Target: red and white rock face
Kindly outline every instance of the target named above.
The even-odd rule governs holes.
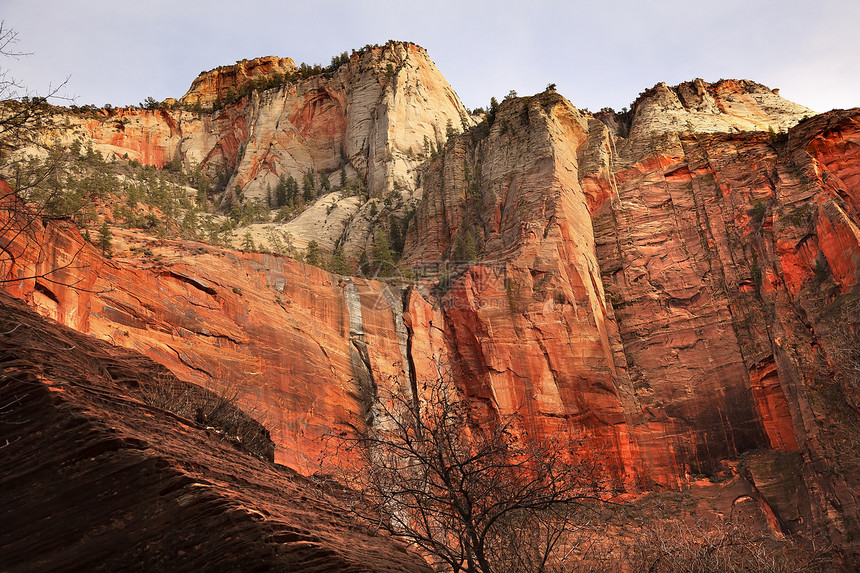
[[[245,199],[266,199],[282,177],[291,176],[301,183],[307,171],[314,175],[318,189],[324,174],[337,186],[342,172],[350,180],[359,179],[372,198],[394,198],[403,208],[393,208],[401,219],[416,196],[420,164],[436,149],[444,145],[449,127],[459,132],[475,123],[457,96],[423,49],[412,44],[391,43],[359,53],[333,71],[255,91],[216,110],[211,106],[231,90],[296,69],[290,59],[262,58],[220,68],[200,75],[180,102],[193,107],[199,100],[202,111],[121,109],[101,110],[87,115],[59,114],[56,128],[44,138],[69,144],[77,138],[110,158],[126,158],[161,167],[179,156],[186,167],[201,166],[213,178],[228,175],[226,190],[240,189]],[[356,223],[346,231],[343,242],[347,255],[356,262],[372,238],[371,217],[365,212],[351,211]],[[300,248],[313,239],[328,249],[345,230],[338,224],[319,241],[301,225],[279,228],[291,234]]]
[[[183,377],[213,388],[241,387],[247,407],[259,408],[279,447],[278,460],[307,472],[316,466],[321,437],[334,427],[361,423],[377,388],[405,378],[410,360],[418,377],[432,375],[436,356],[458,365],[464,392],[486,411],[519,412],[533,430],[548,434],[566,432],[582,438],[583,450],[601,458],[610,481],[628,491],[687,487],[691,476],[724,474],[753,451],[775,451],[797,462],[792,471],[804,493],[782,498],[773,476],[753,463],[744,478],[769,487],[774,508],[838,532],[851,532],[859,516],[852,495],[860,472],[840,428],[856,426],[860,400],[842,357],[846,338],[856,344],[858,271],[860,264],[860,111],[832,112],[803,121],[786,135],[775,133],[811,113],[754,83],[726,81],[711,85],[699,81],[672,88],[660,85],[641,96],[628,117],[590,117],[553,92],[504,102],[491,128],[454,139],[422,171],[419,190],[424,196],[406,239],[405,262],[418,267],[458,258],[476,259],[452,272],[443,294],[420,287],[403,292],[380,283],[339,277],[285,258],[174,243],[157,246],[169,263],[163,268],[136,268],[137,260],[102,261],[90,248],[77,256],[87,267],[67,270],[60,284],[32,280],[5,285],[65,324],[144,352]],[[373,191],[386,189],[424,159],[423,136],[440,145],[445,123],[460,110],[421,49],[400,45],[364,53],[333,74],[254,96],[242,105],[179,122],[184,157],[239,166],[235,178],[250,191],[283,169],[333,168],[342,150]],[[35,241],[53,247],[41,253],[45,269],[69,259],[81,241],[72,230],[51,223]],[[5,276],[31,273],[35,258],[21,257]],[[822,467],[851,469],[824,478]],[[80,276],[87,291],[65,287]]]
[[[383,196],[393,189],[414,189],[416,169],[429,154],[429,146],[438,147],[445,143],[448,125],[460,132],[474,121],[423,49],[412,44],[392,43],[356,54],[334,71],[256,91],[213,112],[212,107],[218,98],[225,100],[227,91],[297,70],[291,59],[260,58],[202,73],[179,102],[190,107],[200,102],[201,111],[119,109],[98,112],[94,117],[62,116],[71,126],[52,133],[49,137],[69,141],[79,136],[107,155],[132,159],[159,167],[179,154],[187,166],[203,165],[213,176],[225,169],[231,176],[229,188],[239,187],[247,198],[265,197],[268,185],[274,188],[280,176],[292,175],[300,182],[304,173],[337,173],[344,167],[351,178],[358,173],[373,196]]]
[[[279,58],[271,56],[238,61],[235,65],[224,66],[205,72],[201,72],[193,82],[188,92],[180,98],[180,102],[185,105],[192,106],[199,104],[201,108],[209,109],[218,101],[226,101],[231,94],[235,95],[242,88],[259,81],[265,82],[274,76],[296,73],[299,69],[291,58]]]

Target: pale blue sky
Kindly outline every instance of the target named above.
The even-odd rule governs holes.
[[[134,104],[150,96],[160,99],[181,96],[199,72],[245,58],[273,55],[326,65],[334,54],[391,39],[412,41],[423,46],[468,107],[484,106],[492,95],[500,98],[513,89],[523,96],[538,92],[551,82],[579,108],[625,107],[643,90],[661,81],[674,84],[700,76],[709,82],[722,78],[748,78],[781,89],[782,96],[820,111],[860,105],[860,32],[860,0],[710,0],[604,1],[554,2],[542,0],[455,2],[445,0],[419,3],[403,0],[287,2],[260,1],[138,0],[134,2],[95,0],[0,0],[0,18],[19,33],[18,49],[34,55],[0,63],[29,86],[41,91],[70,75],[68,90],[78,104]]]

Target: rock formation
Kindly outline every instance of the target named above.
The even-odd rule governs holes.
[[[392,44],[352,55],[348,63],[322,75],[257,92],[215,111],[140,111],[137,120],[153,122],[152,135],[106,136],[108,117],[85,129],[94,142],[166,159],[178,153],[186,163],[229,172],[228,190],[238,186],[248,197],[261,196],[280,174],[334,173],[344,167],[378,198],[395,189],[420,202],[406,238],[404,259],[420,280],[406,288],[337,275],[276,255],[230,251],[190,242],[150,242],[160,263],[134,256],[125,246],[142,240],[132,233],[118,231],[120,254],[106,262],[68,224],[52,221],[34,235],[14,236],[15,262],[3,268],[7,289],[68,326],[144,353],[188,381],[213,389],[241,387],[244,405],[259,412],[278,447],[276,459],[306,473],[317,467],[325,433],[369,420],[376,392],[394,382],[433,374],[432,363],[441,358],[459,366],[464,394],[486,412],[521,413],[531,428],[545,434],[568,432],[581,438],[583,452],[598,453],[615,488],[628,492],[687,488],[698,479],[742,483],[780,530],[824,533],[847,551],[856,553],[860,522],[855,495],[858,472],[858,289],[860,252],[860,109],[817,114],[749,81],[694,82],[648,89],[626,113],[584,114],[554,91],[508,101],[476,127],[421,48]],[[375,223],[357,203],[342,236],[366,243]],[[203,76],[185,97],[216,102],[220,84]],[[307,213],[303,234],[320,225],[321,213]],[[447,139],[447,121],[468,131]]]
[[[857,348],[858,215],[856,163],[859,111],[833,112],[803,121],[787,133],[734,131],[750,122],[782,126],[800,122],[810,110],[774,100],[772,92],[749,82],[696,83],[703,98],[717,102],[705,113],[678,97],[692,88],[659,86],[644,95],[626,118],[608,117],[606,124],[585,117],[552,91],[503,104],[490,130],[450,144],[425,178],[424,198],[405,249],[412,263],[449,258],[464,236],[477,243],[478,260],[503,261],[501,267],[470,266],[440,301],[452,348],[471,369],[464,386],[502,411],[527,410],[547,432],[561,425],[584,432],[625,478],[641,487],[683,487],[693,475],[717,478],[734,473],[725,462],[768,450],[785,453],[787,460],[808,460],[791,490],[804,492],[790,504],[771,488],[787,529],[814,522],[845,542],[859,521],[853,493],[858,458],[837,446],[856,438],[856,353],[845,363],[846,348]],[[825,477],[817,467],[855,468],[839,477]],[[778,479],[760,471],[746,475],[754,484]],[[730,117],[720,117],[727,101],[737,101]],[[654,110],[669,106],[668,121]],[[628,137],[611,137],[621,124]]]
[[[253,88],[256,81],[265,85],[273,77],[296,73],[299,69],[292,59],[269,56],[247,60],[242,60],[233,65],[223,66],[210,71],[201,72],[193,82],[188,92],[180,98],[180,102],[188,106],[198,106],[202,109],[215,107],[219,103],[234,99],[243,88]]]
[[[394,212],[402,218],[415,194],[419,166],[435,149],[444,145],[450,130],[458,132],[473,125],[473,119],[423,49],[413,44],[393,42],[356,52],[345,62],[302,80],[292,60],[269,57],[246,61],[200,74],[175,109],[125,109],[99,110],[84,116],[60,113],[56,119],[56,129],[46,135],[46,140],[70,143],[78,138],[111,158],[126,158],[159,167],[178,159],[188,168],[200,166],[211,178],[222,181],[228,203],[237,199],[266,201],[282,177],[292,176],[300,183],[309,172],[319,189],[322,175],[338,181],[342,170],[349,179],[357,179],[372,197],[383,198],[393,193],[404,207]],[[355,226],[345,246],[356,261],[368,242],[367,228]],[[315,237],[291,228],[299,246]],[[323,243],[335,242],[342,230]],[[228,89],[236,94],[228,99]],[[371,219],[366,213],[358,218]]]

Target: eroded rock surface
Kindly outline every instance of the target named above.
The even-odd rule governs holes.
[[[211,429],[146,403],[145,389],[176,380],[166,369],[138,353],[106,344],[36,315],[3,293],[0,297],[0,367],[2,371],[0,429],[4,462],[0,471],[0,509],[5,517],[0,539],[4,571],[62,570],[121,571],[277,570],[303,572],[430,572],[423,562],[392,541],[360,530],[336,509],[338,501],[328,498],[300,475],[242,452]]]
[[[353,185],[380,199],[396,194],[396,201],[409,201],[417,188],[419,165],[447,140],[449,132],[460,132],[474,124],[474,120],[424,50],[414,44],[391,42],[383,46],[360,51],[336,68],[302,79],[298,76],[269,84],[272,79],[297,71],[292,60],[269,57],[245,61],[200,74],[176,108],[158,110],[126,109],[97,110],[87,114],[57,113],[54,129],[43,136],[45,142],[61,142],[68,145],[77,140],[114,159],[124,158],[159,167],[177,160],[189,169],[199,167],[213,179],[221,180],[222,205],[254,200],[267,201],[281,178],[292,177],[301,184],[309,173],[318,194],[324,194],[323,177],[338,186],[342,175]],[[346,238],[345,245],[355,260],[370,238],[365,227],[357,225]],[[299,225],[282,231],[289,232],[300,245],[315,239]],[[228,91],[243,97],[227,98]]]

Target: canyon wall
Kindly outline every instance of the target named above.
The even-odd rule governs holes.
[[[464,244],[474,244],[472,258],[497,264],[460,267],[441,303],[453,351],[470,367],[463,382],[468,392],[504,411],[527,411],[538,427],[579,431],[635,488],[683,488],[703,477],[716,482],[741,474],[753,488],[769,491],[765,499],[785,531],[811,526],[823,528],[842,544],[852,539],[859,523],[855,495],[858,458],[843,446],[857,443],[858,259],[858,110],[816,115],[751,82],[723,82],[713,85],[698,81],[673,88],[660,85],[644,94],[629,113],[585,118],[554,92],[503,103],[491,128],[458,138],[429,169],[422,202],[405,248],[411,264],[456,259]]]
[[[332,74],[258,93],[219,111],[181,119],[192,112],[134,112],[154,123],[151,137],[164,142],[163,159],[178,151],[186,161],[234,168],[231,183],[257,194],[279,173],[339,169],[343,155],[376,195],[400,181],[422,198],[406,238],[404,259],[420,280],[407,287],[335,275],[281,256],[230,251],[190,242],[149,242],[159,262],[134,256],[128,247],[145,239],[118,230],[118,256],[106,262],[64,222],[50,222],[34,235],[18,234],[7,248],[17,255],[3,270],[7,289],[66,325],[141,352],[164,364],[180,377],[214,389],[240,388],[245,406],[259,414],[278,445],[276,459],[307,473],[318,467],[326,433],[370,420],[375,396],[414,376],[431,376],[438,357],[457,365],[463,392],[490,414],[518,412],[540,434],[568,433],[580,441],[583,455],[599,456],[615,489],[628,492],[688,488],[703,479],[715,484],[742,482],[785,532],[806,528],[823,531],[844,547],[860,534],[856,499],[859,459],[857,357],[860,178],[860,112],[854,110],[817,115],[750,81],[696,82],[647,90],[624,114],[581,112],[554,91],[503,102],[493,118],[446,142],[438,126],[459,118],[461,106],[419,48],[397,45],[355,55]],[[424,135],[440,149],[437,157],[427,160]]]
[[[7,291],[34,304],[42,313],[80,331],[138,351],[166,366],[179,377],[221,393],[238,393],[245,408],[266,425],[277,445],[275,460],[305,473],[318,469],[325,436],[350,426],[360,426],[373,398],[357,374],[369,371],[378,385],[404,377],[405,332],[402,326],[403,300],[384,284],[338,276],[283,256],[223,250],[198,243],[149,240],[147,244],[159,264],[130,252],[129,245],[140,244],[138,235],[117,231],[114,242],[118,256],[106,261],[95,247],[86,243],[72,223],[54,222],[17,235],[4,249],[14,254],[15,262],[4,265]],[[410,303],[420,309],[425,304],[419,297]],[[356,345],[362,351],[356,363]]]
[[[840,445],[857,444],[858,250],[857,172],[858,110],[812,116],[807,108],[774,101],[773,93],[752,82],[695,83],[674,88],[659,86],[643,95],[626,117],[585,118],[553,92],[503,103],[490,130],[459,138],[429,170],[421,206],[406,248],[411,263],[451,258],[460,245],[474,242],[478,261],[503,261],[489,282],[481,265],[469,267],[451,286],[441,303],[454,349],[470,368],[463,385],[479,399],[489,399],[501,411],[528,411],[535,424],[580,432],[638,488],[684,488],[702,477],[717,482],[736,475],[769,492],[765,499],[785,531],[819,526],[842,543],[851,541],[859,523],[855,495],[858,458]],[[717,103],[705,111],[681,99],[696,85]],[[766,115],[775,131],[737,131],[751,122],[767,126]],[[727,118],[724,100],[739,102]],[[666,105],[670,122],[654,111]],[[773,486],[790,474],[793,485]],[[778,129],[799,122],[786,134]]]

